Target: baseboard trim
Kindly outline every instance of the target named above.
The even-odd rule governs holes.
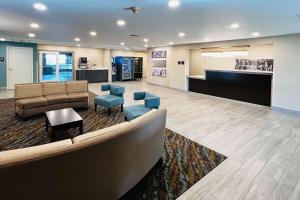
[[[152,85],[161,87],[165,88],[179,91],[187,93],[189,91],[186,91],[182,89],[180,89],[168,86],[155,83],[145,81],[147,82],[145,83]]]
[[[280,107],[273,106],[272,109],[274,111],[285,113],[292,114],[300,116],[300,111],[293,110]]]

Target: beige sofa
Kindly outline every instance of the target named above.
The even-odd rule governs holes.
[[[52,82],[29,84],[19,84],[15,85],[14,92],[14,96],[16,104],[15,107],[16,113],[20,116],[24,118],[30,117],[39,114],[46,112],[46,111],[59,109],[72,107],[73,108],[88,108],[88,85],[87,81],[72,81],[68,82]]]
[[[29,148],[0,152],[0,177],[1,199],[20,200],[20,199],[41,200],[114,200],[119,198],[128,191],[142,179],[162,156],[165,126],[166,120],[166,110],[152,110],[144,115],[129,122],[125,122],[111,127],[81,135],[71,139]]]

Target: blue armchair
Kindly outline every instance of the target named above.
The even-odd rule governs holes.
[[[95,109],[95,113],[97,110],[97,106],[100,105],[105,107],[108,109],[108,113],[110,116],[111,112],[111,108],[115,106],[121,106],[121,110],[123,113],[123,108],[124,100],[123,96],[125,91],[125,88],[121,86],[109,85],[102,85],[101,87],[101,91],[110,91],[110,94],[105,95],[101,96],[96,96],[94,99]]]
[[[124,112],[125,118],[126,121],[130,121],[144,114],[152,109],[159,109],[160,103],[160,97],[154,95],[146,92],[135,92],[134,95],[134,100],[144,100],[144,104],[129,106],[124,108]]]

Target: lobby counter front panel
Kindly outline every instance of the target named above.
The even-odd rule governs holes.
[[[90,83],[93,83],[108,82],[108,69],[77,69],[76,72],[76,80],[87,80],[89,84]]]
[[[205,76],[189,76],[189,91],[199,93],[241,101],[251,103],[267,106],[271,106],[272,80],[273,74],[268,72],[246,71],[224,70],[210,70],[206,69],[204,72]]]

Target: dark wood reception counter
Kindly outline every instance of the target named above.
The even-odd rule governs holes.
[[[76,80],[87,80],[89,84],[90,83],[93,83],[108,82],[108,69],[77,69],[76,72]]]
[[[242,101],[267,106],[271,106],[272,82],[272,73],[266,72],[241,71],[219,70],[212,70],[206,69],[204,72],[205,76],[189,76],[189,91],[199,93],[220,97]]]

